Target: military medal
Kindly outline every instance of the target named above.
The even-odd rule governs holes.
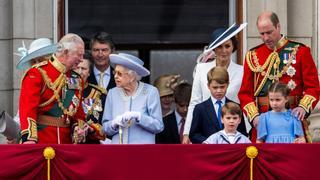
[[[89,108],[87,104],[83,101],[82,104],[83,109],[85,114],[88,114]]]
[[[61,94],[63,100],[64,98],[65,100],[67,90],[65,85],[62,89],[62,96]]]
[[[100,99],[96,99],[96,104],[95,102],[94,110],[100,112],[104,109],[102,109],[102,104]]]
[[[93,111],[92,114],[94,117],[94,118],[99,119],[99,113],[97,111]]]
[[[284,53],[283,56],[284,56],[283,63],[286,64],[288,63],[289,55],[288,53]]]
[[[79,86],[80,83],[78,78],[71,77],[69,78],[68,79],[68,88],[71,89],[79,89],[80,85]]]
[[[75,94],[72,99],[73,104],[76,106],[80,105],[79,104],[79,100],[77,96]]]

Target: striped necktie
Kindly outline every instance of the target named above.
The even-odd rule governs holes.
[[[184,129],[185,122],[185,118],[181,118],[181,119],[179,123],[180,127],[179,134],[180,138],[180,142],[182,142]]]

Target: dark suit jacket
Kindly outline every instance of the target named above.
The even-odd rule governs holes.
[[[210,97],[209,99],[203,102],[196,105],[194,109],[192,123],[189,135],[189,137],[192,143],[201,143],[206,140],[209,136],[223,129],[220,128],[218,120],[213,103],[212,102]],[[238,131],[246,136],[247,136],[247,134],[244,119],[242,115],[241,122],[237,129]],[[226,98],[226,103],[229,102],[234,102]]]
[[[180,136],[178,130],[178,126],[176,120],[175,112],[172,112],[172,113],[168,115],[163,118],[164,128],[164,130],[156,135],[156,144],[180,144]]]
[[[108,93],[108,90],[116,86],[116,85],[113,73],[114,69],[110,66],[111,71],[109,72],[111,73],[110,76],[110,80],[108,85],[106,89]],[[99,85],[98,84],[93,71],[93,65],[91,68],[91,72],[88,78],[88,82],[95,85]],[[101,99],[103,110],[100,114],[99,117],[99,123],[101,124],[103,114],[104,110],[105,103],[106,99],[106,95],[102,94],[100,98],[101,98]]]

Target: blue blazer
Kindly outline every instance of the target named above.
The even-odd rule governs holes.
[[[189,135],[189,137],[192,143],[201,143],[206,140],[209,136],[223,129],[220,128],[218,120],[213,103],[212,104],[211,97],[210,98],[203,102],[196,105],[194,109],[192,123]],[[244,119],[242,115],[241,122],[237,129],[238,131],[246,136],[248,136],[246,129]],[[234,102],[226,98],[226,103],[230,102]]]
[[[164,117],[163,116],[164,129],[163,131],[157,134],[156,135],[156,144],[181,144],[180,137],[178,130],[178,127],[176,119],[175,112],[173,112],[168,115]]]

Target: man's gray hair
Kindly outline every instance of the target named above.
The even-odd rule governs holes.
[[[79,45],[84,43],[81,37],[76,34],[72,33],[68,33],[60,39],[59,43],[61,47],[58,50],[56,54],[57,56],[61,56],[64,50],[75,51],[76,51]]]

